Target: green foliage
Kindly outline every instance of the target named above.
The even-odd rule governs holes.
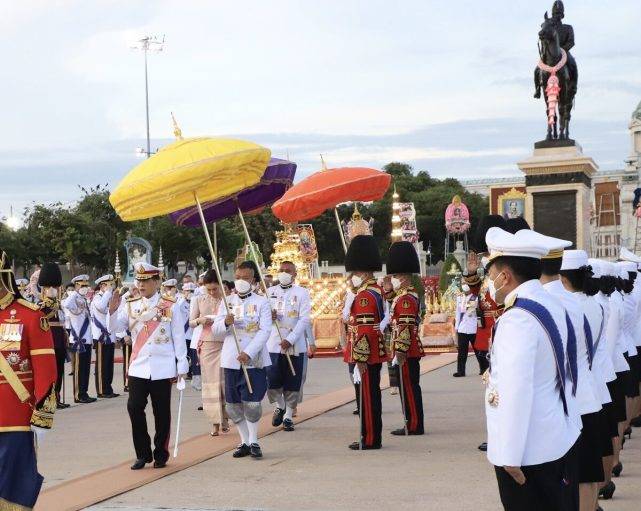
[[[462,270],[460,265],[456,259],[453,254],[449,254],[445,261],[440,275],[439,282],[439,289],[443,292],[447,290],[453,279],[453,277],[447,273],[451,270],[453,264],[460,272]]]

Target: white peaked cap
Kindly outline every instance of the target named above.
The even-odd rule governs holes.
[[[589,265],[587,252],[583,250],[564,250],[563,255],[561,270],[576,270]]]
[[[162,283],[162,286],[167,287],[176,287],[177,285],[177,280],[172,278],[167,280]]]
[[[189,282],[182,285],[182,290],[185,291],[195,291],[197,287],[193,282]]]
[[[589,266],[592,268],[593,276],[593,278],[600,278],[605,275],[604,274],[604,268],[601,260],[589,258],[588,261]]]
[[[105,275],[104,275],[97,279],[96,278],[95,284],[98,285],[104,282],[107,282],[115,280],[114,279],[113,275],[109,274]]]
[[[488,264],[498,257],[525,257],[539,260],[549,252],[549,244],[542,239],[545,237],[531,230],[525,229],[512,234],[497,227],[492,227],[487,232],[485,238],[489,253]]]
[[[73,283],[86,282],[88,283],[90,279],[89,275],[83,274],[75,277],[70,281]]]
[[[139,262],[134,265],[135,273],[135,280],[146,280],[156,276],[160,275],[160,269],[157,267],[145,262]]]
[[[630,272],[635,273],[637,270],[637,264],[633,262],[629,261],[621,261],[616,264],[621,268],[623,268],[626,272]],[[628,276],[625,277],[628,278]]]
[[[637,266],[637,270],[641,264],[641,257],[638,256],[628,249],[624,247],[621,247],[620,252],[620,259],[624,261],[634,262]]]

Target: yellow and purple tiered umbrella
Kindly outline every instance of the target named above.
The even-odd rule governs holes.
[[[177,140],[137,166],[128,173],[114,190],[109,199],[115,210],[124,221],[140,220],[167,214],[189,207],[197,209],[218,278],[222,278],[200,203],[215,201],[258,184],[268,165],[271,154],[269,149],[248,141],[222,138],[192,138],[182,139],[180,130],[174,123]],[[232,329],[239,354],[241,348],[234,328]],[[243,365],[246,381],[251,390],[251,385],[246,369]],[[223,300],[225,305],[229,312],[227,301]],[[223,294],[225,288],[220,281]]]

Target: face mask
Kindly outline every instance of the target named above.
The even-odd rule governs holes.
[[[48,288],[45,293],[46,297],[50,298],[54,298],[58,296],[58,290],[55,288]]]
[[[292,275],[289,274],[284,272],[280,272],[277,277],[281,285],[287,286],[291,284],[292,280]]]
[[[362,277],[361,277],[357,275],[353,275],[351,278],[352,285],[356,288],[360,287],[362,285],[363,281]]]
[[[395,277],[392,277],[391,280],[391,284],[394,290],[398,290],[401,286],[401,280]]]
[[[234,285],[235,283],[235,288],[239,294],[243,295],[248,293],[252,290],[252,285],[248,282],[244,280],[235,280]]]
[[[496,294],[503,286],[497,289],[495,286],[495,281],[501,273],[500,272],[494,280],[490,279],[488,279],[488,291],[492,300],[496,302]]]
[[[89,291],[89,287],[81,287],[78,291],[78,292],[81,296],[85,296],[87,295]]]
[[[465,285],[463,285],[462,288],[463,293],[467,294],[470,290],[469,286]]]

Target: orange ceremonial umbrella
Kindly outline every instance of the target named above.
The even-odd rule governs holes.
[[[275,216],[285,223],[297,222],[310,219],[318,216],[328,209],[334,208],[336,219],[345,251],[346,246],[336,208],[338,204],[346,202],[365,202],[379,200],[384,196],[389,187],[391,180],[391,175],[375,169],[362,167],[348,167],[327,169],[323,163],[324,169],[309,176],[291,188],[271,207]]]

